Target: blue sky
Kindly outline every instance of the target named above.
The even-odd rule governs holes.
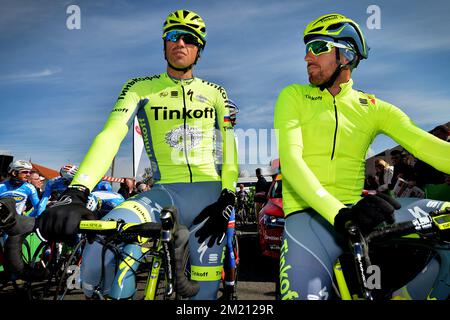
[[[67,162],[79,164],[95,136],[101,129],[125,81],[129,78],[166,72],[162,52],[161,25],[169,12],[182,8],[192,9],[202,16],[207,24],[208,42],[204,53],[195,70],[195,76],[223,85],[230,96],[241,108],[238,125],[242,130],[272,128],[274,103],[280,90],[288,84],[307,82],[304,48],[301,37],[304,28],[308,22],[322,14],[336,12],[349,16],[360,24],[371,48],[369,59],[362,62],[353,75],[356,88],[373,94],[396,105],[406,112],[418,126],[426,130],[450,120],[449,72],[450,68],[450,4],[449,0],[433,1],[366,1],[362,0],[314,1],[285,0],[273,1],[201,1],[173,1],[169,0],[135,1],[118,0],[110,1],[26,1],[2,0],[0,16],[0,103],[1,115],[0,154],[12,154],[17,159],[27,159],[56,169]],[[116,159],[116,176],[131,176],[131,138],[129,134],[122,144]],[[67,6],[77,4],[81,10],[81,30],[69,30],[66,26]],[[372,13],[367,13],[368,5],[377,5],[381,11],[381,29],[368,29],[366,22]],[[371,152],[377,153],[396,144],[389,138],[380,135],[371,147]],[[149,162],[143,156],[142,168]],[[262,156],[260,165],[267,164]]]

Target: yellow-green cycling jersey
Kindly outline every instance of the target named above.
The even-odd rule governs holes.
[[[150,159],[155,181],[161,183],[187,183],[211,181],[222,181],[222,187],[234,191],[238,173],[237,156],[233,128],[230,120],[226,92],[221,86],[196,78],[185,80],[173,79],[165,73],[156,76],[131,79],[124,85],[116,103],[102,131],[98,133],[71,184],[80,184],[92,189],[108,169],[124,138],[137,115],[146,151]]]
[[[384,133],[393,139],[416,157],[428,163],[442,172],[450,173],[450,143],[441,140],[417,127],[400,109],[371,95],[352,89],[353,82],[351,81],[340,85],[341,90],[334,98],[327,89],[323,91],[312,85],[303,85],[293,84],[283,89],[277,100],[274,121],[277,135],[281,170],[283,174],[283,206],[285,215],[311,207],[318,212],[333,225],[335,216],[344,205],[359,201],[364,184],[365,172],[365,159],[367,151],[377,134]]]

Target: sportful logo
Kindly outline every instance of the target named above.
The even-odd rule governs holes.
[[[219,259],[219,255],[217,254],[210,254],[208,257],[208,263],[210,264],[214,264],[218,263]]]

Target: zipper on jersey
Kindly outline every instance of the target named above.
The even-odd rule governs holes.
[[[333,143],[333,147],[331,156],[331,160],[333,160],[335,151],[336,144],[336,140],[338,127],[338,118],[336,102],[335,98],[333,95],[333,100],[335,115],[335,122],[336,124],[334,134]]]
[[[187,144],[186,139],[187,141],[186,130],[186,116],[184,116],[184,137],[183,141],[184,145],[184,151],[187,167],[188,165],[188,168],[190,176],[190,181],[192,184],[192,173],[189,162],[187,152]],[[183,85],[181,85],[183,96],[183,115],[186,115],[187,110],[185,98],[185,90]]]

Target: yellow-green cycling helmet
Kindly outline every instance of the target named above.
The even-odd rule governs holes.
[[[194,34],[198,37],[203,48],[206,44],[206,26],[202,18],[198,14],[193,11],[189,10],[178,10],[169,14],[165,21],[163,25],[163,33],[162,38],[164,39],[169,31],[174,30],[183,30]]]
[[[335,40],[339,40],[348,41],[352,43],[357,53],[360,57],[360,59],[367,59],[369,48],[366,43],[364,36],[358,24],[352,20],[340,14],[336,14],[334,13],[321,16],[308,24],[304,31],[304,40],[305,44],[314,38],[324,36],[329,37]]]

